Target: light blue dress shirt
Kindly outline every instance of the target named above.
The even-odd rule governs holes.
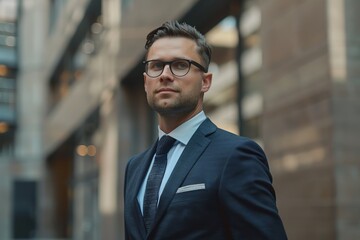
[[[185,122],[168,134],[170,136],[177,140],[172,147],[168,153],[167,158],[167,164],[165,172],[159,191],[159,199],[172,172],[183,151],[188,143],[190,139],[201,124],[206,118],[206,114],[202,111],[189,120]],[[148,171],[146,176],[143,182],[137,197],[142,213],[143,211],[143,202],[147,180],[154,161],[155,155],[154,155]],[[159,140],[163,135],[167,135],[158,127],[159,135]]]

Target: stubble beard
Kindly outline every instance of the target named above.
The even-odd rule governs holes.
[[[153,98],[151,99],[148,98],[148,103],[151,108],[161,116],[166,117],[178,117],[186,115],[194,111],[198,104],[198,99],[194,97],[185,100],[184,99],[180,99],[172,100],[166,103],[164,103],[161,101],[157,101]]]

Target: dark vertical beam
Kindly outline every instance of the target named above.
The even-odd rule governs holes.
[[[242,64],[242,56],[244,49],[244,39],[241,33],[240,24],[240,19],[242,15],[244,7],[244,1],[233,1],[233,6],[235,7],[231,8],[234,10],[233,14],[234,18],[235,16],[238,41],[236,52],[237,73],[238,77],[237,88],[237,96],[238,118],[238,122],[239,134],[243,134],[245,129],[245,125],[244,121],[242,104],[244,95],[245,95],[245,84],[244,75],[241,68]]]
[[[211,30],[215,26],[223,19],[228,16],[231,10],[233,0],[199,0],[191,9],[190,11],[186,12],[183,16],[178,19],[179,22],[185,22],[196,27],[197,30],[204,34]]]

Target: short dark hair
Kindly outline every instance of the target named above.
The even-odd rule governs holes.
[[[208,44],[203,34],[202,34],[193,27],[185,23],[180,23],[177,21],[168,21],[163,24],[159,27],[153,30],[147,35],[145,47],[146,51],[146,58],[150,48],[156,40],[165,37],[183,37],[188,38],[195,41],[198,47],[198,52],[207,68],[209,66],[211,59],[211,52],[212,54],[211,48]]]

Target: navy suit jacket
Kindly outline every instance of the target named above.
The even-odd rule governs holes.
[[[138,192],[146,174],[155,151],[156,142],[146,151],[130,159],[127,165],[125,176],[124,202],[125,234],[127,240],[141,240],[146,239],[163,240],[192,240],[252,239],[256,240],[271,239],[278,240],[287,239],[285,231],[277,210],[274,190],[272,186],[272,179],[264,152],[255,142],[249,139],[232,134],[216,127],[208,118],[200,126],[189,141],[171,175],[160,198],[156,218],[149,232],[146,231],[142,215],[137,199]]]

